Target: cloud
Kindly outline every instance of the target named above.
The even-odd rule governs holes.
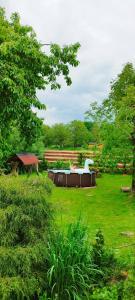
[[[131,0],[83,0],[70,0],[66,1],[62,0],[28,0],[7,0],[1,0],[1,6],[5,6],[8,17],[13,11],[18,11],[21,16],[22,23],[32,25],[36,32],[39,40],[43,42],[55,42],[61,45],[73,43],[77,41],[81,42],[81,48],[79,52],[79,56],[80,64],[78,68],[71,70],[71,74],[73,83],[71,87],[68,87],[64,84],[61,90],[53,92],[49,89],[43,92],[38,92],[39,99],[47,105],[47,111],[38,114],[45,118],[45,122],[49,123],[60,122],[67,122],[73,119],[83,119],[84,113],[88,108],[91,101],[96,100],[101,101],[107,94],[109,90],[109,83],[121,70],[124,64],[129,61],[134,62],[135,58],[135,41],[134,36],[135,20],[134,16],[135,8],[135,1]]]

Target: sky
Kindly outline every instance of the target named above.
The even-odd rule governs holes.
[[[36,92],[41,102],[45,103],[47,107],[46,111],[40,111],[39,116],[43,118],[45,123],[50,125],[56,123],[62,122],[66,123],[72,120],[77,119],[83,120],[85,111],[87,111],[91,102],[96,101],[101,102],[108,94],[111,81],[116,78],[117,74],[120,73],[124,65],[128,62],[135,63],[135,0],[46,0],[0,0],[0,6],[5,7],[8,18],[15,11],[19,13],[23,24],[31,25],[37,34],[39,41],[46,43],[57,43],[62,46],[66,44],[72,44],[78,41],[81,45],[78,55],[80,63],[77,68],[71,68],[72,86],[68,87],[63,83],[61,90],[55,91],[48,90]]]

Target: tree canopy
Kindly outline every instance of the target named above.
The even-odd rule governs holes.
[[[107,99],[106,98],[100,106],[95,101],[91,106],[89,110],[86,114],[91,119],[98,123],[103,133],[103,129],[107,129],[105,138],[109,143],[115,140],[115,144],[121,148],[123,152],[129,150],[129,156],[132,150],[133,156],[133,172],[132,189],[135,193],[135,68],[131,63],[127,63],[124,67],[122,71],[117,77],[111,84],[111,87],[109,95]],[[104,126],[107,124],[107,127]]]
[[[58,78],[61,74],[65,80],[67,85],[71,85],[72,81],[69,75],[69,67],[71,66],[75,67],[78,65],[77,54],[80,45],[77,42],[76,44],[62,47],[56,44],[50,45],[50,52],[48,54],[43,51],[43,46],[37,39],[35,32],[31,26],[25,26],[21,25],[19,15],[16,13],[12,14],[10,20],[7,20],[4,9],[0,8],[0,135],[5,137],[8,133],[10,127],[14,122],[19,129],[22,136],[24,136],[27,142],[31,143],[38,134],[42,120],[38,118],[36,112],[35,114],[34,109],[45,109],[45,105],[41,103],[37,97],[37,90],[44,89],[48,86],[55,90],[61,87]]]
[[[116,120],[116,122],[122,126],[127,126],[127,133],[129,136],[133,151],[133,166],[132,187],[132,191],[135,192],[135,69],[133,65],[129,63],[123,68],[122,73],[118,75],[118,77],[113,83],[111,87],[111,91],[108,99],[109,107],[111,107],[115,114]],[[108,106],[106,102],[105,101],[104,106]]]
[[[79,120],[75,120],[71,122],[69,128],[71,135],[71,140],[74,148],[75,147],[81,147],[88,143],[90,140],[90,134],[84,123],[85,122],[83,122]]]

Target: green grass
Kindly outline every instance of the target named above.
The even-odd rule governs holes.
[[[119,190],[121,186],[126,186],[131,184],[131,176],[116,175],[112,175],[104,174],[101,178],[97,179],[97,184],[96,188],[85,188],[81,189],[77,188],[63,188],[55,187],[52,194],[51,201],[53,205],[55,213],[55,218],[56,222],[59,226],[65,230],[68,224],[77,220],[80,215],[83,222],[88,226],[89,230],[90,238],[94,239],[93,238],[97,229],[101,229],[105,237],[106,244],[117,250],[118,254],[131,253],[135,248],[134,244],[133,246],[123,247],[126,244],[131,244],[135,243],[135,237],[126,237],[121,235],[121,232],[126,231],[135,231],[135,198],[129,194],[123,193]]]

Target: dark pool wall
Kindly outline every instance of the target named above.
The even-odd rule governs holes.
[[[52,180],[56,186],[78,187],[91,187],[96,185],[95,173],[93,171],[91,174],[87,173],[81,174],[74,173],[66,174],[62,172],[54,173],[52,172],[54,171],[49,171],[48,174],[49,178],[52,179]]]

